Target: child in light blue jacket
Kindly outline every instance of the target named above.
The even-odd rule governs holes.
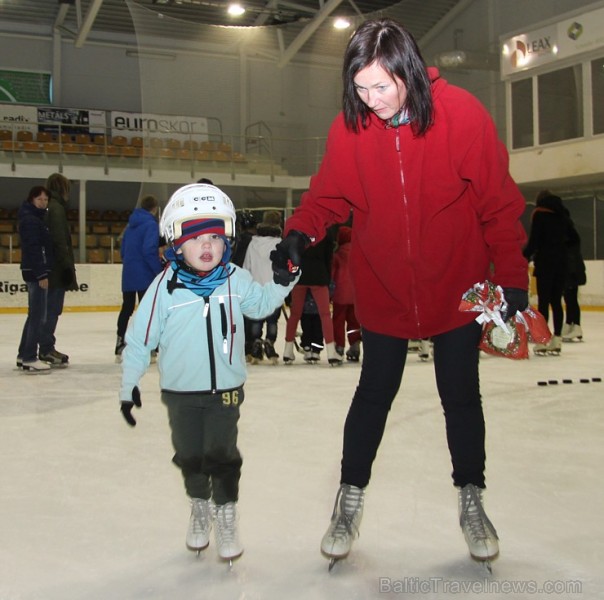
[[[237,445],[237,426],[240,406],[244,399],[243,385],[246,378],[245,343],[243,315],[252,319],[262,319],[280,306],[295,284],[278,278],[264,285],[254,282],[249,272],[230,263],[231,248],[229,239],[234,236],[236,215],[231,200],[219,189],[209,184],[191,184],[181,188],[172,195],[161,218],[160,231],[170,246],[165,255],[169,262],[165,270],[155,278],[141,302],[126,335],[120,396],[122,414],[130,426],[137,425],[131,410],[141,405],[138,383],[150,364],[151,351],[157,348],[162,402],[167,406],[175,454],[173,461],[182,471],[185,488],[192,506],[186,542],[190,549],[199,552],[208,546],[210,530],[214,524],[218,555],[231,562],[244,552],[237,533],[236,508],[242,461]]]

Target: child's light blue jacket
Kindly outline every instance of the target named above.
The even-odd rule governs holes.
[[[151,350],[159,348],[158,361],[161,389],[178,392],[210,392],[233,389],[242,385],[246,378],[245,341],[243,316],[254,319],[261,319],[269,315],[279,307],[296,283],[297,279],[287,287],[270,282],[263,286],[253,280],[249,272],[229,263],[228,267],[231,272],[228,280],[215,289],[207,301],[186,288],[176,288],[169,294],[168,283],[173,273],[170,268],[157,276],[147,290],[132,320],[126,335],[126,347],[123,353],[123,370],[120,401],[131,401],[132,389],[137,385],[149,366]]]

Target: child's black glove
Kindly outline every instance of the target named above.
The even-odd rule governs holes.
[[[504,298],[507,304],[507,308],[502,314],[503,321],[506,322],[518,312],[524,311],[528,306],[529,297],[528,296],[528,291],[516,288],[503,288],[503,292]]]
[[[270,254],[270,260],[272,261],[273,279],[275,283],[286,286],[295,280],[298,269],[300,265],[303,252],[310,244],[311,240],[306,234],[296,231],[290,231],[286,237],[282,240]]]
[[[123,416],[127,423],[132,427],[136,427],[136,421],[131,413],[134,405],[135,406],[140,409],[142,405],[140,392],[138,387],[136,385],[132,391],[132,401],[122,401],[120,409]]]

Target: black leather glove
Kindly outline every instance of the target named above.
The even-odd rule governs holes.
[[[140,392],[138,387],[136,385],[132,391],[132,401],[122,401],[120,409],[124,418],[128,424],[132,427],[136,427],[136,421],[132,415],[133,405],[140,409],[142,405]]]
[[[512,317],[519,311],[522,312],[528,307],[529,300],[528,291],[516,288],[503,288],[503,293],[507,306],[506,310],[501,312],[504,323]]]
[[[272,261],[273,279],[275,283],[286,286],[296,278],[296,274],[300,265],[303,252],[310,245],[311,241],[307,235],[301,232],[295,231],[290,231],[286,237],[282,240],[270,254],[270,260]]]

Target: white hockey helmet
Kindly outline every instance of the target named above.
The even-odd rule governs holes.
[[[235,234],[236,215],[234,205],[228,196],[214,185],[195,183],[181,187],[172,194],[162,214],[160,221],[160,232],[170,246],[182,236],[182,224],[193,219],[221,219],[224,223],[226,238],[233,238]]]

